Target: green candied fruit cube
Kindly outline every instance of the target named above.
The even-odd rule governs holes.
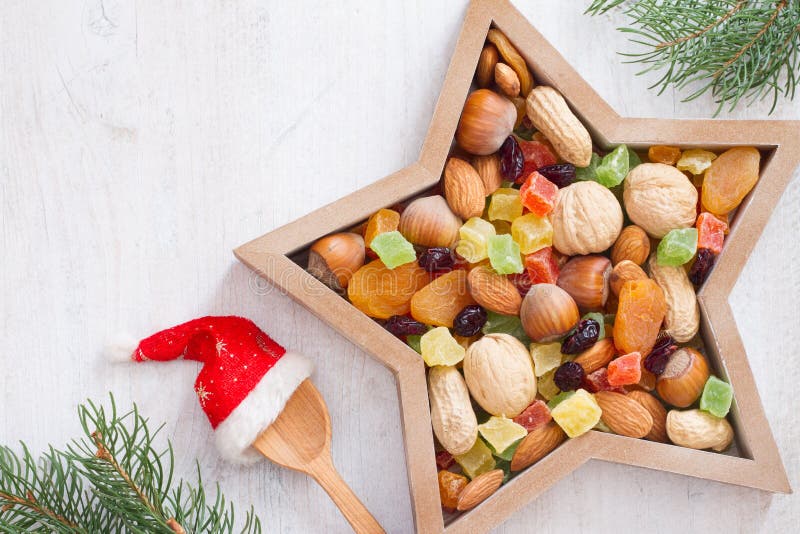
[[[574,394],[563,400],[551,410],[551,416],[570,438],[574,438],[583,434],[595,427],[600,420],[602,411],[592,394],[583,389],[578,389]]]
[[[732,387],[727,383],[712,375],[707,381],[704,387],[700,401],[700,409],[706,411],[719,418],[724,418],[728,413],[731,406],[733,395]]]
[[[576,180],[581,181],[592,181],[596,180],[596,174],[597,168],[601,163],[601,158],[597,154],[593,152],[591,156],[590,164],[586,167],[576,167]]]
[[[488,254],[488,239],[496,234],[495,228],[490,222],[478,217],[472,217],[463,224],[459,231],[459,241],[456,248],[456,252],[467,261],[471,263],[477,263],[487,258]]]
[[[562,364],[561,342],[555,342],[553,343],[532,343],[530,346],[530,351],[534,364],[535,376],[540,377],[544,375],[548,372],[557,368]]]
[[[637,153],[634,150],[628,149],[629,161],[629,171],[642,163],[641,159]]]
[[[608,188],[614,187],[618,185],[624,180],[628,173],[630,168],[630,158],[627,146],[623,144],[619,146],[602,158],[601,164],[597,166],[595,173],[596,175],[595,180],[602,185]]]
[[[488,421],[482,424],[478,425],[478,430],[490,447],[494,450],[496,454],[501,455],[517,442],[527,435],[527,431],[524,427],[505,417],[492,416]]]
[[[517,218],[512,222],[511,229],[512,239],[518,244],[522,254],[531,254],[541,249],[552,245],[553,239],[553,228],[548,217],[540,217],[532,213],[528,213]]]
[[[388,269],[392,269],[417,260],[416,253],[412,244],[398,231],[391,231],[379,234],[373,238],[370,247],[373,250]]]
[[[556,397],[560,393],[560,389],[555,385],[554,376],[557,369],[550,370],[537,379],[537,391],[545,400],[549,401]]]
[[[465,350],[452,335],[447,327],[437,327],[423,334],[420,340],[420,351],[424,361],[429,367],[438,366],[452,366],[462,361],[465,355]]]
[[[465,475],[472,479],[483,473],[487,472],[495,468],[496,463],[493,457],[491,449],[484,443],[482,439],[478,438],[472,448],[462,455],[455,455],[454,459],[461,467]]]
[[[491,196],[488,211],[488,217],[490,221],[499,220],[504,220],[510,222],[522,215],[523,208],[520,196],[519,190],[511,188],[501,187],[494,192]]]
[[[488,255],[492,268],[499,274],[508,274],[521,273],[524,269],[521,257],[519,245],[513,239],[511,235],[505,234],[490,237],[488,241]]]
[[[407,344],[414,350],[421,355],[421,335],[407,335],[406,338]]]
[[[659,265],[670,266],[680,266],[690,261],[695,254],[697,248],[698,232],[696,228],[687,228],[683,229],[674,229],[667,233],[658,245],[657,252],[657,261]]]

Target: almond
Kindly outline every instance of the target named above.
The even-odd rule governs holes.
[[[471,163],[480,176],[484,186],[484,195],[488,196],[495,192],[501,186],[504,179],[501,173],[499,156],[495,153],[487,156],[476,156],[472,158]]]
[[[529,94],[526,101],[527,115],[534,127],[541,132],[549,139],[559,156],[568,162],[578,167],[587,167],[590,163],[592,151],[592,141],[589,133],[570,109],[562,95],[552,88],[545,86],[537,86]]]
[[[466,161],[456,158],[450,158],[445,166],[443,182],[445,197],[450,208],[454,213],[463,219],[481,216],[485,206],[485,190],[482,179],[476,170]]]
[[[499,488],[503,481],[504,473],[502,469],[496,469],[484,473],[478,476],[465,486],[459,496],[456,508],[459,511],[464,511],[472,509],[493,494]]]
[[[478,304],[491,311],[505,315],[519,315],[522,299],[513,283],[505,276],[496,274],[489,268],[485,266],[478,266],[470,270],[467,281],[468,287],[472,296]]]
[[[649,278],[642,268],[631,260],[622,260],[613,267],[609,279],[610,288],[615,295],[619,295],[621,289],[625,282],[633,280],[640,280]]]
[[[494,78],[495,70],[495,66],[498,62],[499,58],[499,54],[497,48],[491,44],[487,44],[483,49],[480,55],[475,75],[478,86],[482,88],[488,87]]]
[[[511,98],[518,96],[520,91],[520,81],[518,76],[512,68],[505,64],[501,63],[497,63],[495,66],[494,78],[497,85],[505,95]]]
[[[595,398],[602,411],[601,420],[616,434],[634,438],[641,438],[647,436],[653,425],[653,420],[649,412],[640,404],[636,400],[629,398],[624,394],[610,391],[600,391],[595,394]]]
[[[629,225],[622,230],[613,247],[611,253],[612,264],[616,265],[624,260],[629,260],[638,265],[642,265],[649,255],[650,251],[650,241],[648,235],[641,227],[634,225]]]
[[[591,347],[578,355],[574,362],[579,364],[584,369],[584,373],[588,375],[596,370],[606,366],[612,360],[616,354],[616,350],[612,338],[608,337],[598,341]]]
[[[629,392],[628,397],[633,399],[644,407],[650,414],[653,420],[653,425],[650,431],[645,437],[647,440],[662,442],[666,443],[668,439],[666,429],[666,421],[667,413],[665,408],[659,400],[654,396],[644,391],[637,390]]]
[[[546,424],[536,428],[527,435],[519,444],[512,458],[510,466],[511,471],[518,471],[524,469],[538,461],[554,449],[567,437],[559,425],[552,421]]]

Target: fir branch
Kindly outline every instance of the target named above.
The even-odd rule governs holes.
[[[108,410],[89,401],[78,409],[84,437],[74,441],[63,450],[52,448],[37,460],[23,443],[20,456],[6,446],[0,446],[0,532],[117,533],[196,533],[231,534],[236,531],[234,507],[226,502],[217,484],[215,501],[208,501],[198,466],[196,484],[192,485],[181,480],[173,484],[174,452],[170,443],[162,450],[154,446],[160,427],[151,433],[147,420],[139,414],[137,407],[122,415],[118,414],[112,395]],[[244,534],[261,533],[261,525],[251,507],[238,531]]]
[[[586,12],[594,16],[621,6],[630,23],[628,27],[618,28],[629,35],[631,42],[642,49],[637,52],[623,54],[630,62],[643,64],[640,74],[661,70],[662,76],[650,87],[661,93],[670,86],[680,91],[691,88],[683,101],[690,101],[707,92],[711,93],[717,105],[715,116],[725,107],[732,111],[744,98],[749,103],[772,96],[771,114],[781,97],[792,100],[796,90],[800,68],[800,0],[593,0]]]

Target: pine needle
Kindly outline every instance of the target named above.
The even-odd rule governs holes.
[[[691,101],[710,91],[716,105],[715,116],[725,109],[732,111],[744,100],[747,106],[758,100],[770,98],[772,102],[769,113],[773,112],[781,98],[793,100],[800,72],[800,0],[594,0],[585,12],[595,16],[621,6],[629,20],[629,26],[620,28],[641,51],[623,54],[628,62],[644,65],[639,74],[657,71],[662,75],[652,86],[660,94],[671,86],[687,94],[682,101]]]
[[[106,533],[176,534],[195,533],[228,534],[259,534],[262,526],[251,508],[246,514],[242,525],[237,527],[233,504],[228,504],[217,484],[214,502],[208,501],[198,465],[196,483],[174,482],[174,452],[169,441],[163,448],[156,448],[156,439],[161,427],[151,432],[148,422],[135,407],[124,414],[119,413],[112,395],[108,409],[91,401],[79,406],[78,413],[84,436],[60,450],[52,447],[37,460],[23,443],[20,455],[7,446],[0,446],[0,532],[27,532],[85,534]]]

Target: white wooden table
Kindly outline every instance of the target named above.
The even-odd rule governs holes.
[[[346,524],[321,489],[306,478],[267,463],[248,469],[223,464],[209,442],[210,429],[191,388],[198,366],[185,362],[133,366],[108,363],[103,347],[205,314],[239,314],[253,318],[282,343],[304,352],[317,362],[315,381],[327,400],[334,425],[333,454],[338,468],[389,532],[409,532],[412,527],[395,388],[391,374],[286,297],[266,289],[230,253],[235,246],[351,192],[415,160],[432,113],[466,7],[465,0],[430,2],[373,1],[301,2],[253,0],[192,2],[5,0],[0,15],[0,313],[0,443],[27,442],[35,452],[79,434],[74,407],[87,398],[102,400],[110,389],[123,406],[135,400],[154,421],[167,421],[165,432],[176,443],[178,472],[190,478],[197,457],[207,481],[217,481],[242,511],[252,502],[270,532],[346,532]],[[624,526],[654,532],[740,532],[793,530],[800,521],[800,499],[639,469],[593,462],[571,475],[500,527],[497,532],[613,532]],[[800,487],[800,426],[797,419],[799,270],[800,182],[796,176],[781,200],[731,299],[768,416],[794,487]],[[518,1],[518,6],[620,114],[666,117],[709,117],[713,108],[707,97],[686,105],[671,91],[658,98],[614,52],[628,46],[614,28],[624,23],[620,15],[590,18],[581,14],[588,1]],[[783,102],[773,118],[800,119],[800,102]],[[765,118],[768,104],[738,110],[729,118]]]

